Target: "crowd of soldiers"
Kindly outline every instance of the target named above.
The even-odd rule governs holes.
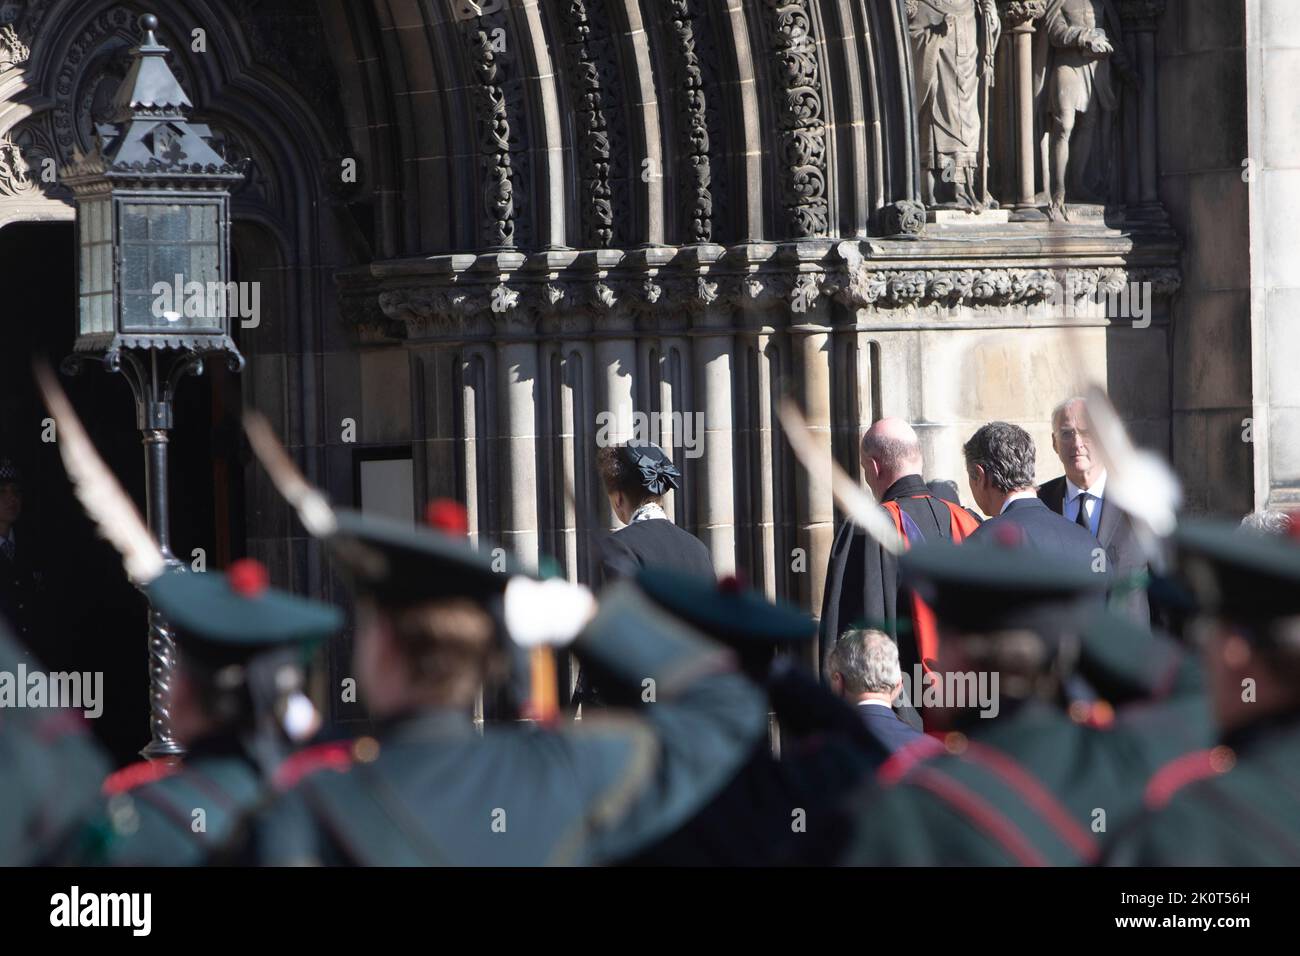
[[[921,865],[1300,864],[1300,538],[1222,523],[1183,521],[1162,545],[1169,560],[1146,590],[1162,626],[1144,626],[1106,603],[1113,581],[1003,533],[915,541],[897,560],[899,578],[932,621],[934,643],[924,651],[924,731],[901,747],[884,744],[855,708],[805,664],[819,632],[814,618],[728,578],[717,582],[660,506],[682,478],[660,448],[634,442],[602,454],[601,469],[614,511],[634,534],[607,547],[609,578],[599,592],[495,558],[468,537],[463,512],[443,501],[418,528],[329,506],[310,489],[287,493],[350,587],[355,621],[351,672],[372,722],[360,737],[322,727],[305,689],[314,652],[345,624],[339,609],[272,588],[260,563],[242,559],[222,573],[161,572],[145,585],[149,601],[175,629],[179,655],[170,712],[185,760],[144,762],[110,774],[84,725],[65,712],[1,712],[0,863],[328,865]],[[580,662],[581,713],[556,708],[556,654]],[[483,688],[514,692],[519,717],[474,723],[474,703]],[[997,706],[960,692],[978,675],[996,675]],[[15,640],[0,636],[0,669],[21,655]]]

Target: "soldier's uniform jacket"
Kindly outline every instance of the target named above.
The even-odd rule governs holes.
[[[0,827],[0,867],[47,863],[59,857],[77,829],[77,822],[93,809],[98,787],[109,765],[79,712],[60,709],[0,708]],[[0,625],[0,669],[13,673],[19,662],[29,659]]]
[[[655,700],[625,711],[610,710],[559,730],[521,726],[487,728],[480,738],[465,715],[434,711],[395,722],[371,740],[358,741],[345,756],[336,746],[319,749],[319,767],[303,756],[291,762],[283,796],[251,820],[235,858],[263,864],[448,865],[582,865],[621,859],[685,821],[728,781],[768,730],[762,692],[731,669],[731,657],[650,605],[629,583],[607,592],[600,611],[572,647],[618,700],[633,702],[652,692]]]
[[[1167,764],[1150,780],[1145,793],[1146,812],[1128,832],[1118,836],[1106,857],[1109,865],[1246,866],[1300,866],[1300,713],[1262,723],[1225,739],[1224,745],[1186,755]]]
[[[1146,780],[1166,761],[1208,745],[1212,738],[1211,718],[1196,660],[1168,639],[1154,635],[1113,614],[1101,613],[1083,625],[1076,673],[1087,679],[1102,700],[1065,707],[1043,701],[1000,701],[1000,713],[989,719],[974,716],[941,743],[928,737],[892,756],[860,798],[858,830],[844,861],[861,865],[1087,865],[1100,860],[1106,840],[1140,813]],[[960,583],[943,614],[963,614],[961,605],[987,599],[991,612],[976,608],[968,613],[1001,615],[997,607],[1015,603],[1017,588],[1049,584],[1060,571],[1041,555],[1008,553],[1001,561],[1016,568],[969,563],[961,572],[960,555],[943,556],[936,572]],[[1004,577],[1006,591],[986,598],[976,586],[985,573],[991,587]],[[1032,581],[1034,562],[1042,561],[1041,581]],[[1056,613],[1048,603],[1038,614]]]
[[[1204,745],[1210,734],[1208,713],[1199,695],[1169,703],[1137,707],[1103,728],[1088,726],[1054,707],[1037,703],[1024,703],[1014,715],[1002,715],[970,729],[970,736],[950,735],[946,747],[929,737],[894,756],[880,769],[874,788],[859,807],[863,818],[847,862],[874,865],[1087,865],[1099,860],[1106,838],[1141,811],[1143,790],[1153,771],[1170,758]]]
[[[203,864],[208,856],[227,841],[237,821],[264,793],[264,783],[254,762],[237,742],[223,738],[195,743],[181,767],[159,762],[141,762],[112,774],[103,784],[103,804],[84,834],[77,862],[88,865],[129,866],[190,866]]]
[[[1115,865],[1251,866],[1300,864],[1300,710],[1257,716],[1247,710],[1248,724],[1225,734],[1219,746],[1171,761],[1150,779],[1145,795],[1146,813],[1115,840],[1106,861]],[[1174,536],[1179,573],[1195,600],[1196,613],[1227,622],[1258,649],[1289,646],[1300,605],[1300,524],[1292,515],[1290,536],[1263,535],[1215,522],[1182,523]],[[1266,658],[1258,661],[1260,667],[1270,666]]]

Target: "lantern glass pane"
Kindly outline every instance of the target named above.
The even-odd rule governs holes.
[[[149,212],[149,237],[151,241],[173,242],[184,241],[187,237],[188,216],[185,205],[152,205]]]
[[[90,199],[81,203],[78,209],[80,252],[79,256],[80,332],[87,335],[111,330],[111,323],[104,318],[109,308],[103,300],[110,299],[113,286],[112,264],[112,212],[109,199]]]
[[[124,204],[122,208],[122,217],[123,239],[128,240],[141,241],[148,239],[148,218],[140,205]]]
[[[123,329],[169,332],[224,328],[221,312],[213,308],[215,285],[221,282],[221,246],[218,240],[220,203],[122,203],[123,229],[122,253],[123,309]],[[161,284],[167,291],[161,295],[153,290]]]

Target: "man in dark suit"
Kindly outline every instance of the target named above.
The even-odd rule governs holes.
[[[1089,531],[1053,512],[1039,498],[1034,489],[1035,450],[1032,438],[1020,427],[1004,422],[993,422],[980,428],[963,447],[969,483],[976,503],[989,517],[970,537],[971,542],[1019,544],[1063,558],[1069,566],[1106,573],[1104,555],[1097,540]]]
[[[1053,448],[1063,464],[1065,474],[1041,485],[1037,496],[1053,511],[1087,529],[1105,551],[1106,564],[1116,581],[1108,598],[1112,607],[1142,626],[1150,623],[1150,609],[1145,584],[1148,566],[1129,517],[1106,498],[1106,470],[1094,456],[1090,423],[1084,398],[1070,398],[1055,409],[1052,420]]]
[[[855,705],[867,731],[888,752],[892,754],[921,739],[924,735],[897,716],[892,706],[903,685],[897,646],[890,636],[879,630],[853,630],[842,634],[826,660],[826,671],[832,691],[838,696]],[[919,680],[920,666],[916,674],[909,676]]]

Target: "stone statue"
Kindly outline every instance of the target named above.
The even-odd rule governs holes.
[[[994,55],[1002,27],[993,0],[906,0],[912,50],[923,195],[926,206],[976,211],[996,205],[980,182],[987,169],[986,124],[988,112],[988,87],[992,84]]]
[[[1119,102],[1113,74],[1128,82],[1137,82],[1121,46],[1120,21],[1111,0],[1049,0],[1040,31],[1049,46],[1045,74],[1040,78],[1039,89],[1045,81],[1049,147],[1048,156],[1048,177],[1050,193],[1049,216],[1055,220],[1069,219],[1065,207],[1067,193],[1080,202],[1105,202],[1104,188],[1097,184],[1104,176],[1088,174],[1099,130],[1103,145],[1102,155],[1107,155],[1111,120]]]

